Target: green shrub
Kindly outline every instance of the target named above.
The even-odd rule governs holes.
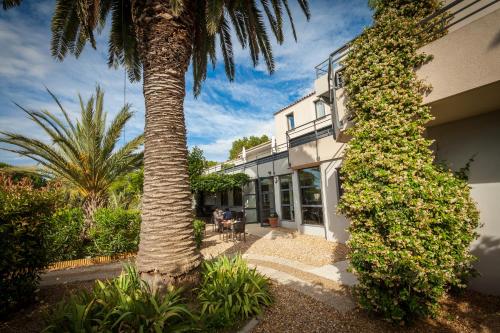
[[[387,319],[400,322],[409,321],[416,317],[432,315],[437,310],[439,300],[450,287],[463,287],[472,270],[473,257],[468,249],[476,235],[475,230],[478,225],[478,212],[471,198],[469,184],[452,172],[434,164],[434,154],[429,148],[433,141],[424,137],[425,125],[432,117],[429,107],[422,105],[422,92],[428,87],[416,77],[415,68],[430,60],[427,55],[418,54],[418,48],[436,36],[435,31],[423,29],[418,22],[438,8],[438,1],[378,0],[371,3],[375,6],[374,26],[363,32],[351,45],[349,54],[344,63],[348,108],[353,114],[354,126],[347,131],[352,137],[346,150],[342,170],[344,191],[339,208],[350,220],[350,260],[352,269],[359,279],[356,294],[362,307],[381,314]]]
[[[45,332],[168,332],[176,332],[188,330],[193,322],[193,316],[186,306],[180,296],[180,290],[170,289],[163,293],[152,293],[147,284],[141,280],[135,268],[125,265],[125,271],[117,278],[107,282],[97,281],[92,292],[81,290],[56,306],[46,315],[46,327]]]
[[[0,317],[31,300],[37,287],[41,270],[47,265],[48,261],[44,238],[47,227],[46,221],[52,214],[57,204],[60,194],[57,188],[53,186],[48,186],[36,189],[28,178],[15,183],[9,178],[0,176],[0,296]]]
[[[141,219],[139,211],[129,211],[121,209],[116,209],[102,208],[97,210],[94,216],[94,220],[95,224],[90,231],[90,236],[94,245],[92,251],[94,255],[110,255],[128,252],[136,252],[138,249],[140,225]]]
[[[87,253],[85,246],[81,236],[84,220],[83,210],[80,208],[65,208],[55,212],[49,221],[49,229],[46,239],[49,255],[50,262],[54,262],[75,259],[84,257]]]
[[[205,261],[203,264],[202,277],[202,282],[199,289],[198,300],[200,301],[202,318],[206,321],[206,325],[212,328],[230,326],[241,320],[246,319],[250,316],[260,314],[262,310],[262,306],[268,306],[273,302],[269,290],[269,282],[267,278],[260,274],[254,269],[250,269],[240,255],[231,258],[224,256],[220,257],[212,261]]]
[[[205,228],[205,222],[201,220],[197,220],[196,218],[193,223],[194,235],[196,246],[199,250],[201,247],[204,236]]]

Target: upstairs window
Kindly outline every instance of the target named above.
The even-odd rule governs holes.
[[[289,114],[285,117],[287,118],[288,130],[291,130],[295,128],[294,117],[293,113]]]
[[[334,77],[335,88],[338,89],[344,87],[345,81],[344,83],[343,69],[339,69],[341,70],[336,71]]]
[[[320,100],[319,100],[315,102],[315,105],[316,119],[318,119],[324,116],[325,116],[325,107],[324,103]]]

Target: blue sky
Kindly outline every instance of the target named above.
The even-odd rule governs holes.
[[[236,79],[230,83],[225,76],[222,61],[209,73],[201,94],[197,99],[193,98],[191,73],[187,73],[187,92],[185,107],[189,148],[196,145],[203,149],[207,158],[222,161],[226,159],[232,141],[240,137],[252,135],[273,134],[273,113],[279,109],[313,90],[314,66],[326,59],[330,52],[355,36],[371,23],[371,14],[366,1],[310,0],[312,19],[307,22],[293,0],[292,2],[299,42],[293,40],[290,27],[286,26],[286,42],[282,45],[273,44],[276,67],[274,75],[268,76],[263,63],[253,68],[247,50],[243,50],[235,43]],[[123,69],[109,69],[106,64],[107,54],[107,29],[99,36],[97,50],[87,47],[79,59],[69,56],[62,63],[50,57],[50,20],[54,5],[54,0],[25,0],[22,6],[5,12],[0,10],[0,130],[18,132],[43,139],[44,135],[12,102],[17,103],[29,109],[44,109],[57,112],[57,108],[45,90],[45,86],[54,92],[73,116],[78,115],[77,94],[87,99],[93,92],[97,83],[105,90],[105,108],[112,116],[123,106]],[[144,125],[144,103],[141,84],[126,82],[126,101],[132,104],[135,115],[127,126],[125,137],[130,138],[142,132]],[[29,160],[0,149],[0,161],[16,165],[34,164]]]

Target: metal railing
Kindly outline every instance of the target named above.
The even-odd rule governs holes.
[[[228,161],[209,168],[205,170],[205,174],[215,173],[218,172],[229,173],[244,170],[247,168],[284,158],[288,158],[288,142],[286,142],[273,147],[265,152],[258,154],[244,160],[240,158],[238,159]],[[227,167],[223,166],[231,164],[231,166]]]
[[[472,17],[487,8],[499,2],[500,0],[455,0],[444,6],[437,11],[418,22],[422,29],[420,33],[428,33],[436,39],[448,29],[463,21]],[[336,91],[343,86],[343,80],[339,80],[338,74],[343,70],[342,60],[349,54],[350,46],[357,37],[330,53],[328,58],[315,67],[316,75],[316,79],[328,74],[328,93],[332,116],[333,131],[335,135],[335,139],[338,141],[343,129],[352,115],[348,113],[341,120],[339,117]]]
[[[487,8],[499,2],[500,0],[476,0],[468,2],[467,0],[455,0],[444,6],[437,11],[423,19],[418,23],[423,27],[422,32],[428,31],[438,25],[440,25],[440,28],[436,30],[436,34],[450,28],[459,23],[473,16]],[[344,56],[348,54],[349,46],[357,37],[354,38],[331,53],[328,58],[323,61],[315,67],[316,78],[328,74],[328,70],[333,62],[339,62]],[[463,13],[468,9],[472,11],[468,13]],[[477,4],[479,4],[478,8],[472,8]]]

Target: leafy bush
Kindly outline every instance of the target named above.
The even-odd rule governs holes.
[[[202,281],[199,291],[198,297],[201,307],[201,314],[204,318],[208,327],[221,327],[234,325],[239,320],[246,319],[250,316],[260,314],[262,310],[262,306],[268,306],[273,302],[269,290],[269,283],[267,278],[260,274],[254,269],[250,269],[240,255],[231,258],[224,256],[220,257],[212,261],[203,262]]]
[[[55,212],[49,220],[49,228],[46,239],[49,255],[50,262],[54,262],[74,259],[84,257],[87,252],[81,236],[84,220],[84,214],[82,208],[65,208]]]
[[[431,58],[417,52],[419,47],[436,36],[431,29],[423,29],[417,22],[435,11],[438,5],[438,1],[379,0],[371,2],[375,8],[375,23],[353,42],[344,65],[345,89],[348,96],[348,108],[353,114],[354,126],[348,131],[352,138],[346,150],[342,170],[344,191],[339,208],[351,220],[349,245],[351,266],[360,281],[356,291],[361,307],[381,314],[389,320],[404,322],[420,316],[432,315],[436,311],[440,297],[451,287],[464,287],[466,278],[471,274],[473,258],[468,247],[476,236],[475,230],[478,225],[478,212],[471,198],[469,184],[452,172],[434,164],[433,152],[429,148],[433,141],[424,137],[425,125],[432,117],[429,106],[422,106],[422,91],[429,88],[416,77],[415,69]]]
[[[47,253],[44,240],[47,226],[45,222],[52,214],[57,204],[60,194],[56,186],[47,186],[36,190],[28,178],[15,183],[9,178],[0,176],[0,298],[0,317],[20,306],[24,303],[31,300],[38,284],[40,272],[48,263]]]
[[[198,249],[202,248],[201,247],[204,236],[205,228],[205,222],[201,220],[194,220],[193,225],[195,242]]]
[[[111,255],[119,253],[132,252],[138,251],[140,225],[141,219],[139,211],[129,211],[121,209],[116,209],[102,208],[97,210],[94,216],[94,220],[95,224],[90,231],[90,236],[94,244],[93,254],[98,255]]]
[[[117,278],[107,282],[97,281],[92,292],[82,290],[73,295],[67,300],[60,303],[46,315],[46,332],[156,332],[171,331],[176,332],[186,330],[191,326],[193,317],[180,296],[180,291],[170,288],[164,293],[152,293],[147,284],[141,280],[136,270],[131,266],[125,266],[125,271]]]
[[[249,176],[244,173],[227,174],[215,173],[211,173],[197,177],[191,181],[191,188],[193,192],[209,192],[214,193],[223,191],[244,186],[249,180]]]

